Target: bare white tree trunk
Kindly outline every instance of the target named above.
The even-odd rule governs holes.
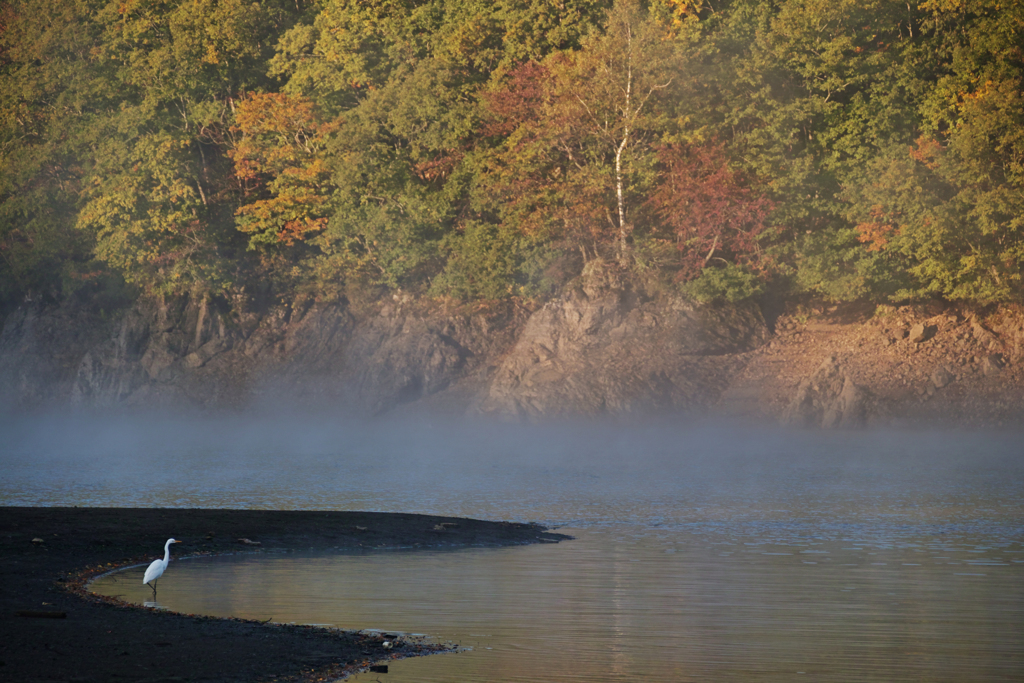
[[[591,109],[581,91],[576,93],[576,98],[593,125],[593,129],[613,151],[614,159],[616,216],[608,209],[608,219],[616,233],[614,241],[619,262],[624,265],[630,260],[630,240],[633,230],[627,204],[626,189],[629,161],[627,153],[632,147],[642,143],[644,137],[641,116],[649,100],[658,92],[668,87],[673,80],[670,76],[664,84],[649,84],[651,65],[648,59],[651,55],[645,49],[645,34],[634,35],[635,16],[630,15],[613,30],[609,27],[607,51],[600,57],[597,75],[607,84],[613,84],[609,94],[615,101],[607,103],[614,114],[600,108]]]
[[[629,257],[629,238],[632,232],[632,226],[629,221],[624,190],[625,174],[623,167],[623,157],[631,142],[635,124],[638,120],[644,107],[655,92],[667,88],[673,79],[663,84],[650,86],[635,103],[633,88],[634,84],[633,61],[634,51],[632,26],[627,25],[625,33],[626,43],[626,81],[622,90],[623,96],[623,104],[621,110],[621,137],[617,142],[615,154],[616,197],[619,223],[618,256],[620,263],[625,265]]]
[[[626,212],[623,183],[622,156],[629,142],[632,118],[638,112],[632,112],[632,87],[633,83],[632,64],[632,27],[627,27],[627,76],[624,96],[623,119],[624,123],[622,138],[616,149],[615,162],[617,206],[619,223],[619,239],[618,258],[621,264],[626,262],[628,254],[628,244],[629,228]]]

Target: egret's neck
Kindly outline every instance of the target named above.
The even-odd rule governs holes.
[[[169,562],[170,556],[170,547],[171,543],[169,540],[165,545],[165,551],[164,560],[163,560],[165,564]]]

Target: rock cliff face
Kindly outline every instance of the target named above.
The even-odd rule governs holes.
[[[863,427],[867,421],[870,394],[856,383],[851,375],[843,371],[835,356],[829,356],[814,374],[801,382],[794,397],[783,414],[783,423],[805,427],[814,426],[829,429],[840,427]]]
[[[285,387],[289,396],[318,396],[355,411],[376,414],[435,395],[485,372],[488,365],[509,346],[518,327],[514,310],[504,309],[473,313],[425,310],[409,302],[385,305],[376,313],[358,318],[338,306],[315,306],[281,327],[276,334],[266,333],[271,339],[281,339],[276,345],[260,342],[274,351],[253,351],[253,364],[248,370],[251,384],[263,386],[254,393],[266,393],[268,387]]]
[[[42,310],[26,307],[7,317],[0,339],[0,385],[6,405],[26,407],[72,405],[87,407],[239,407],[254,403],[327,405],[373,415],[442,391],[455,383],[475,376],[511,344],[516,330],[515,311],[501,310],[474,314],[433,312],[405,303],[383,306],[376,313],[358,318],[341,305],[279,306],[258,314],[219,309],[208,300],[141,304],[110,321],[65,308]]]
[[[41,310],[34,306],[26,305],[5,318],[0,341],[0,405],[44,406],[65,403],[69,400],[78,370],[89,350],[108,340],[111,330],[110,324],[80,311],[71,309]]]
[[[621,286],[592,278],[579,289],[547,304],[530,318],[509,355],[504,359],[479,407],[481,411],[526,416],[615,413],[645,413],[699,409],[715,402],[740,364],[735,354],[756,348],[767,339],[768,330],[759,311],[753,307],[698,308],[675,296],[646,301]]]
[[[756,306],[696,306],[673,295],[648,296],[597,270],[579,286],[531,313],[511,305],[486,310],[450,312],[415,301],[396,300],[359,314],[342,305],[294,304],[249,311],[242,302],[224,303],[188,299],[143,303],[108,319],[70,307],[43,309],[26,306],[6,317],[0,337],[0,405],[7,408],[79,406],[87,408],[180,407],[316,407],[374,416],[400,407],[523,417],[696,411],[824,428],[843,428],[921,420],[970,425],[1009,425],[1024,419],[1024,310],[1011,307],[988,313],[911,307],[853,312],[834,309],[777,318],[771,331]]]
[[[254,402],[312,402],[373,414],[428,398],[455,396],[446,408],[523,416],[646,412],[697,408],[713,403],[740,362],[733,356],[762,344],[769,333],[756,307],[699,308],[673,296],[649,301],[598,271],[580,287],[530,315],[513,307],[476,313],[448,313],[406,301],[390,303],[359,317],[340,305],[279,306],[258,314],[220,308],[206,300],[143,303],[113,320],[96,320],[64,308],[44,311],[26,308],[9,317],[0,336],[0,368],[9,404],[30,405],[67,403],[90,407],[141,406],[236,406]]]

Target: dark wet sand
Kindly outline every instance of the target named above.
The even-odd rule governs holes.
[[[381,638],[320,628],[288,626],[183,615],[128,606],[92,597],[83,591],[85,579],[114,565],[134,564],[162,557],[162,547],[169,536],[184,541],[174,547],[173,556],[254,549],[237,541],[244,537],[261,543],[260,549],[314,549],[412,546],[511,545],[568,539],[533,525],[406,514],[309,511],[0,507],[0,681],[27,683],[38,681],[243,681],[324,680],[396,654],[414,654],[417,645],[409,644],[405,653],[383,650]],[[67,618],[18,617],[18,612],[63,612]],[[444,523],[456,524],[441,531],[434,528]]]

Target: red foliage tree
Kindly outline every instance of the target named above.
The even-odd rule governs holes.
[[[658,149],[658,158],[663,170],[661,180],[649,201],[661,223],[673,232],[681,257],[680,279],[688,280],[697,276],[703,268],[715,261],[750,266],[759,271],[765,264],[756,238],[764,231],[768,214],[772,207],[770,199],[754,194],[742,174],[730,168],[723,147],[719,144],[701,145],[669,145]]]

